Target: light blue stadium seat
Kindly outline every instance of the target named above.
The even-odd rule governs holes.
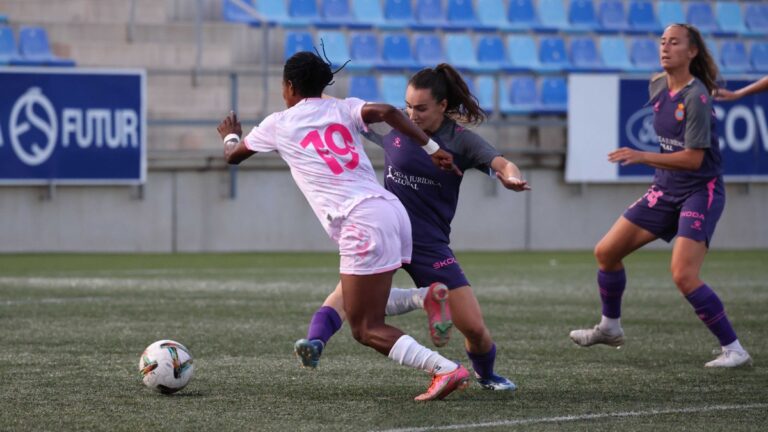
[[[630,57],[636,71],[641,72],[653,72],[661,69],[658,52],[658,44],[657,40],[646,38],[634,38],[630,43]]]
[[[441,0],[416,0],[415,19],[415,23],[411,26],[417,30],[432,30],[444,27],[446,24],[445,14],[443,9]]]
[[[714,15],[713,11],[708,2],[695,1],[695,2],[688,2],[687,17],[686,22],[696,27],[702,34],[717,34],[720,30]]]
[[[15,63],[21,60],[19,55],[15,37],[12,28],[6,25],[0,25],[0,65],[5,65]]]
[[[720,57],[721,71],[724,73],[743,73],[751,71],[751,66],[744,43],[740,40],[726,40],[722,42],[720,50]]]
[[[593,31],[599,27],[595,14],[594,5],[592,0],[570,0],[569,15],[570,29],[576,31]]]
[[[445,42],[446,58],[448,62],[460,70],[476,72],[481,71],[490,71],[495,70],[491,67],[478,63],[474,45],[472,39],[468,34],[462,33],[451,33],[445,35]]]
[[[317,5],[316,0],[289,0],[288,12],[293,24],[313,25],[320,22],[320,17]],[[283,1],[281,0],[272,0],[275,1]]]
[[[481,23],[478,18],[474,8],[472,0],[448,0],[447,6],[446,19],[447,23],[446,30],[458,30],[473,29],[479,31],[495,31],[495,27]]]
[[[352,7],[353,16],[358,23],[368,25],[375,27],[386,28],[386,22],[384,18],[380,0],[353,0]]]
[[[307,51],[314,52],[314,43],[312,35],[309,31],[285,31],[284,56],[284,60],[286,60],[296,53],[302,51]]]
[[[349,65],[359,69],[364,69],[375,68],[381,64],[381,56],[378,38],[375,32],[365,31],[367,32],[354,32],[350,34],[350,55],[352,60]]]
[[[471,93],[477,98],[480,108],[482,109],[488,114],[495,112],[496,78],[491,75],[477,75],[473,81],[467,81],[472,82]]]
[[[535,78],[531,76],[518,76],[510,79],[501,81],[499,87],[499,109],[502,114],[513,115],[528,115],[537,113],[540,106],[539,97]]]
[[[388,25],[392,26],[411,27],[415,22],[411,1],[412,0],[384,0],[384,17]]]
[[[492,28],[496,28],[500,31],[507,31],[512,30],[508,21],[503,1],[504,0],[477,0],[477,18],[481,25]]]
[[[551,28],[565,31],[569,31],[571,27],[567,17],[567,15],[564,4],[564,0],[539,0],[538,14],[540,24],[545,28]]]
[[[674,0],[660,0],[657,4],[658,10],[659,22],[663,30],[671,24],[678,23],[685,23],[685,17],[681,2]]]
[[[509,0],[509,5],[507,15],[507,19],[511,30],[518,31],[541,30],[542,28],[539,22],[534,5],[532,0]],[[553,31],[557,29],[552,28]]]
[[[545,72],[558,72],[570,68],[571,64],[567,56],[564,39],[558,36],[554,36],[550,37],[544,37],[539,40],[539,58],[541,65],[540,71]]]
[[[757,72],[762,73],[768,73],[768,42],[763,41],[759,42],[752,42],[750,54],[750,58],[752,65],[753,69]]]
[[[760,35],[768,35],[768,4],[754,3],[747,3],[745,6],[745,19],[747,27],[749,31]]]
[[[294,23],[288,13],[285,1],[263,0],[252,0],[256,7],[257,11],[271,23],[275,23],[287,27],[297,27],[304,26],[304,24],[298,22]]]
[[[567,111],[567,104],[568,100],[567,95],[567,83],[565,77],[544,77],[541,81],[541,102],[540,111],[547,113],[558,114],[565,114]]]
[[[397,33],[391,33],[383,35],[382,52],[382,63],[381,67],[385,69],[416,69],[418,66],[414,58],[411,47],[409,38],[406,33],[399,32]]]
[[[604,70],[605,68],[598,52],[594,39],[590,36],[574,37],[570,39],[570,58],[572,66],[571,70],[576,71],[583,71],[598,72]]]
[[[320,9],[320,20],[318,24],[320,26],[330,26],[334,27],[341,26],[345,26],[351,28],[365,28],[371,25],[363,23],[358,23],[353,15],[350,7],[349,0],[321,0]]]
[[[382,102],[401,108],[405,108],[405,95],[407,87],[407,78],[401,74],[381,74],[379,81],[379,88],[381,91]]]
[[[598,14],[599,30],[603,32],[621,32],[625,31],[629,28],[623,2],[619,0],[602,0],[598,7]]]
[[[44,28],[33,26],[22,26],[19,31],[19,41],[18,48],[22,64],[35,64],[51,66],[71,67],[75,66],[75,62],[70,59],[59,58],[53,54],[50,48],[47,32]]]
[[[6,15],[2,14],[0,14],[0,23],[7,23],[8,21],[8,17]]]
[[[605,36],[600,38],[600,48],[603,64],[608,68],[626,71],[631,71],[635,69],[630,60],[624,37],[612,36]]]
[[[222,0],[222,16],[225,21],[237,23],[247,23],[249,24],[256,23],[258,20],[248,13],[242,8],[231,0]],[[241,0],[242,2],[251,7],[254,11],[258,12],[255,7],[253,0]]]
[[[346,34],[340,31],[332,31],[324,30],[317,32],[315,45],[320,53],[325,55],[330,62],[333,69],[338,68],[346,62],[351,59],[349,48],[349,44],[347,40]],[[359,67],[356,65],[352,65],[351,61],[349,65],[353,70]]]
[[[654,3],[650,0],[630,0],[628,11],[628,22],[630,30],[636,32],[660,32],[661,28],[657,19],[654,9]]]
[[[740,4],[732,1],[718,1],[715,6],[715,15],[720,29],[724,32],[746,36],[751,35],[745,24]]]
[[[377,102],[382,101],[378,88],[378,83],[376,77],[372,75],[351,75],[349,79],[349,84],[348,97],[355,97],[366,101]]]
[[[441,37],[437,34],[433,33],[422,33],[414,35],[414,48],[417,64],[418,62],[419,67],[434,67],[439,64],[445,62],[446,60]]]
[[[542,68],[539,60],[538,51],[535,42],[531,36],[525,35],[511,35],[507,37],[507,57],[510,64],[509,71],[537,71]]]
[[[492,35],[485,35],[478,38],[477,43],[477,60],[483,69],[489,71],[497,71],[504,70],[510,66],[506,56],[506,49],[503,41],[500,36],[494,34]]]

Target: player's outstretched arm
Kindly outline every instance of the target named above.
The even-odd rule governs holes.
[[[242,134],[242,128],[235,113],[231,111],[228,116],[223,119],[218,126],[217,129],[224,143],[224,157],[228,164],[238,164],[257,152],[249,150],[241,140]]]
[[[703,161],[705,152],[703,149],[687,148],[682,151],[671,153],[660,153],[640,151],[623,147],[609,153],[608,158],[609,162],[618,163],[622,165],[643,164],[656,168],[675,170],[687,170],[694,171],[700,168]]]
[[[767,76],[749,85],[735,91],[731,91],[726,89],[718,89],[716,95],[715,99],[721,101],[733,101],[749,95],[765,91],[768,91],[768,76]]]
[[[515,164],[501,156],[496,156],[491,163],[491,168],[495,171],[496,176],[505,188],[518,192],[532,189],[531,188],[527,181],[523,180],[521,172]]]

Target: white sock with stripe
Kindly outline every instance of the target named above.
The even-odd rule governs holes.
[[[388,355],[388,357],[402,365],[406,365],[414,368],[423,370],[431,374],[442,374],[454,371],[459,367],[456,363],[447,359],[438,353],[423,346],[411,337],[407,335],[403,335],[396,341]]]

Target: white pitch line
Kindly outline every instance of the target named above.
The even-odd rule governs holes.
[[[676,414],[699,413],[716,411],[741,410],[768,408],[768,403],[754,403],[756,404],[736,405],[719,405],[691,408],[650,410],[578,415],[532,418],[479,423],[460,424],[436,426],[391,429],[375,431],[378,432],[419,432],[443,430],[470,429],[493,427],[523,425],[542,423],[554,423],[613,418],[639,417],[669,414]]]

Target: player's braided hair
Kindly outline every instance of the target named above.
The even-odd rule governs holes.
[[[333,84],[334,75],[346,66],[349,60],[336,70],[331,71],[331,63],[325,55],[324,43],[321,39],[321,45],[325,59],[324,61],[315,47],[315,53],[307,51],[298,52],[293,55],[286,61],[283,71],[283,81],[291,83],[298,94],[304,97],[320,97],[325,87]]]
[[[483,122],[486,118],[486,114],[480,107],[476,98],[470,91],[466,83],[458,72],[450,64],[442,63],[433,68],[425,68],[418,72],[410,78],[409,84],[416,89],[429,89],[434,99],[438,102],[447,100],[446,114],[459,121],[466,123],[478,124]]]
[[[717,65],[709,51],[699,30],[694,26],[682,23],[673,24],[673,25],[682,27],[687,30],[689,38],[689,43],[698,48],[698,53],[691,61],[689,68],[690,73],[701,81],[705,86],[711,95],[718,88],[719,72]]]

